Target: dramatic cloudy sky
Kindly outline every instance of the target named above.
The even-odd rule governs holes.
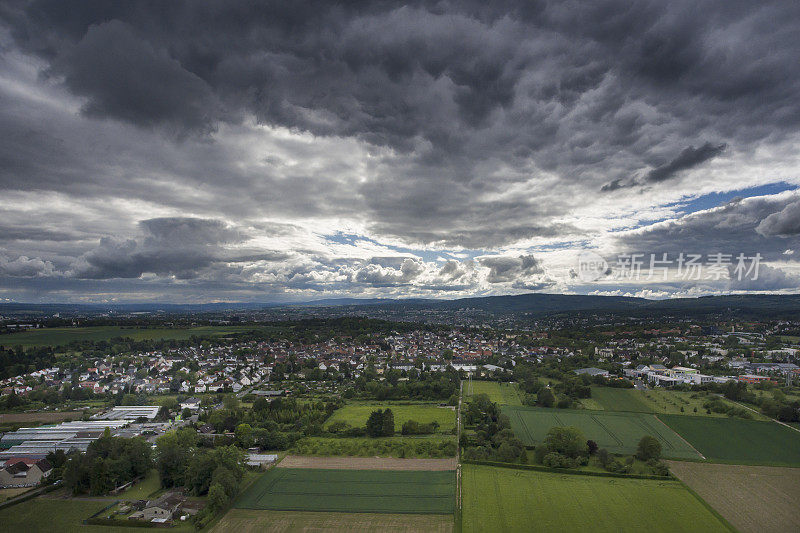
[[[797,291],[800,286],[800,164],[800,3],[783,1],[414,2],[348,2],[10,1],[0,7],[0,301],[292,301],[334,297],[445,297],[537,291],[590,294],[636,294],[655,297],[747,291]],[[677,263],[648,279],[621,276],[614,270],[624,254],[676,258],[681,254],[762,256],[758,279],[737,279],[732,265],[694,280],[682,278]],[[578,267],[580,252],[596,254],[609,262],[608,272],[590,279]]]

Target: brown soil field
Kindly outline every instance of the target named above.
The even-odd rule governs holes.
[[[370,533],[390,532],[395,533],[451,533],[454,529],[454,517],[447,515],[433,515],[311,512],[277,511],[240,509],[232,509],[212,528],[211,533],[226,533],[232,531],[239,533],[283,533],[333,531],[348,531]]]
[[[745,533],[793,532],[800,530],[800,468],[734,465],[687,462],[668,461],[671,472],[697,493],[735,528]]]
[[[289,468],[334,469],[377,470],[439,471],[456,470],[456,458],[435,459],[391,458],[347,457],[325,457],[288,455],[279,463],[278,467]]]
[[[21,413],[12,413],[0,414],[0,423],[15,423],[38,422],[57,422],[65,420],[80,419],[83,414],[81,411],[66,411],[64,412],[43,412]]]

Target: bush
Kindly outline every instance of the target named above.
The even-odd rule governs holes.
[[[554,452],[550,452],[545,455],[542,462],[544,466],[552,468],[576,468],[580,462],[573,458],[567,457],[561,454]]]

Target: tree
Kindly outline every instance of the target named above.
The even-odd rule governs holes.
[[[552,407],[555,403],[555,396],[549,388],[541,389],[537,395],[537,404],[543,407]]]
[[[162,487],[181,486],[184,482],[184,477],[191,449],[183,445],[183,440],[178,432],[169,432],[157,439],[156,444],[156,465],[161,482]]]
[[[571,458],[575,458],[582,454],[586,448],[586,440],[583,434],[578,428],[572,427],[552,427],[548,432],[544,440],[544,445],[548,451],[561,454]]]
[[[661,455],[661,444],[656,438],[649,435],[644,436],[638,443],[636,457],[643,461],[647,461],[653,459],[658,460]]]
[[[211,512],[216,512],[224,508],[227,504],[229,500],[224,488],[220,483],[215,483],[210,486],[208,493],[207,506],[210,508]]]
[[[244,423],[238,425],[235,431],[235,434],[237,442],[242,448],[249,448],[253,446],[254,442],[253,432],[252,427],[248,424]]]
[[[381,435],[385,437],[390,437],[394,436],[395,428],[394,422],[394,418],[393,414],[391,410],[387,408],[384,412],[382,418],[382,428]]]
[[[383,427],[383,411],[379,409],[371,413],[366,423],[366,434],[371,437],[378,437],[382,435]]]
[[[594,441],[592,440],[588,440],[587,443],[587,448],[589,455],[593,455],[597,452],[598,448],[598,444]]]

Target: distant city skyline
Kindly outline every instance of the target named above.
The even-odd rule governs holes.
[[[788,2],[594,2],[580,6],[559,2],[418,2],[366,5],[293,2],[275,6],[233,2],[107,2],[10,1],[0,8],[0,302],[294,302],[333,298],[452,298],[533,292],[638,296],[663,298],[751,292],[798,293],[800,288],[800,163],[800,41],[800,4]],[[662,261],[656,275],[619,275],[631,255]],[[678,257],[729,258],[694,278],[687,276]],[[739,276],[736,257],[759,258],[758,276]],[[586,252],[608,263],[608,271],[581,272]]]

